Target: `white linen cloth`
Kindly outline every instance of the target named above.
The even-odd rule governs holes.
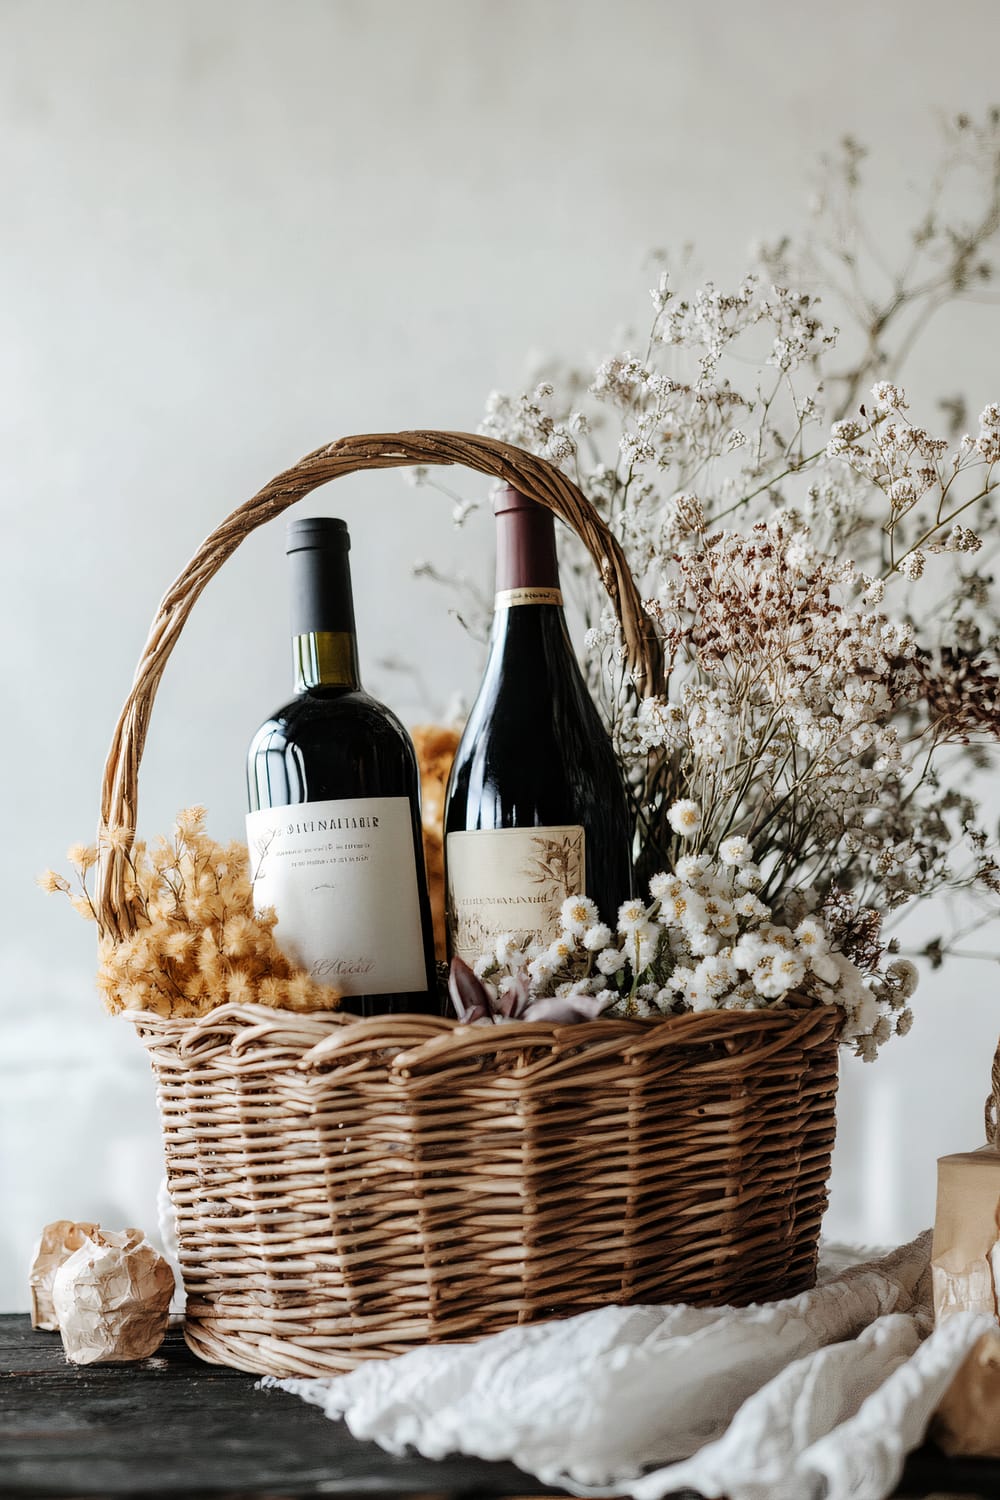
[[[685,1305],[608,1307],[559,1321],[507,1330],[471,1344],[427,1345],[392,1359],[364,1363],[347,1376],[314,1380],[265,1380],[345,1419],[352,1433],[397,1454],[409,1446],[432,1459],[456,1452],[512,1461],[541,1480],[583,1494],[624,1494],[654,1500],[685,1487],[737,1500],[881,1500],[896,1487],[907,1453],[920,1443],[931,1415],[969,1348],[994,1322],[981,1314],[957,1314],[933,1330],[928,1232],[880,1259],[825,1272],[815,1289],[787,1300],[741,1308],[698,1309]]]

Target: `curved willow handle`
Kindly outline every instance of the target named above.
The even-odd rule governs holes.
[[[992,1066],[991,1085],[991,1092],[985,1102],[984,1118],[986,1139],[986,1144],[1000,1148],[1000,1042],[998,1042]]]
[[[137,812],[137,778],[154,698],[167,661],[192,608],[207,583],[248,534],[320,486],[340,476],[361,470],[420,465],[460,465],[501,479],[552,510],[576,532],[593,558],[620,622],[630,666],[640,690],[647,695],[663,689],[663,664],[652,624],[646,615],[619,542],[575,484],[548,462],[511,445],[473,434],[431,431],[347,437],[315,451],[273,479],[212,532],[160,602],[109,749],[102,785],[100,838],[103,846],[94,904],[101,931],[118,939],[136,930],[126,894],[125,870]],[[107,847],[107,830],[125,830],[124,847]]]

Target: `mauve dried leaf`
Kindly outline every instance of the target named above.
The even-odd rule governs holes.
[[[597,1019],[609,1003],[607,995],[598,996],[578,995],[580,996],[548,997],[535,1000],[528,1007],[522,1019],[550,1021],[559,1024],[570,1024]]]
[[[531,1002],[530,980],[525,972],[519,972],[512,980],[505,992],[497,998],[492,1007],[493,1011],[509,1019],[524,1019]]]
[[[490,1017],[492,1012],[491,996],[484,985],[465,961],[456,956],[452,961],[449,974],[448,986],[449,994],[459,1020],[467,1023]]]
[[[523,971],[515,975],[503,994],[495,998],[490,990],[463,959],[455,957],[452,961],[449,977],[449,993],[459,1019],[467,1023],[478,1021],[548,1021],[560,1024],[571,1024],[596,1019],[609,1005],[609,996],[580,995],[536,998],[532,996],[528,975]]]

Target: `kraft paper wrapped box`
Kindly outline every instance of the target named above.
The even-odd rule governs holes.
[[[938,1192],[932,1251],[932,1277],[935,1317],[939,1321],[955,1312],[969,1310],[997,1317],[997,1291],[1000,1275],[1000,1149],[989,1144],[974,1151],[946,1156],[938,1160]]]

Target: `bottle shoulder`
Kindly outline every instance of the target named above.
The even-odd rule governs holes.
[[[277,746],[279,742],[295,742],[304,735],[311,736],[316,733],[335,735],[339,729],[354,735],[361,732],[378,739],[395,739],[408,746],[412,743],[407,731],[392,710],[362,689],[315,689],[308,689],[277,709],[260,726],[253,737],[251,751]]]
[[[569,720],[583,728],[595,739],[607,738],[607,730],[589,692],[568,634],[561,607],[511,608],[506,619],[496,628],[481,686],[471,710],[463,739],[466,746],[493,727],[508,735],[523,734],[535,741],[564,733]]]
[[[393,713],[364,691],[318,692],[310,689],[279,709],[259,727],[249,744],[247,760],[248,799],[251,810],[297,803],[388,796],[408,796],[418,817],[419,775],[415,751],[409,735]]]
[[[446,825],[449,831],[522,826],[592,824],[596,817],[624,830],[628,821],[625,791],[608,730],[590,695],[571,646],[560,611],[514,632],[497,631],[483,682],[457,750],[446,799]]]

